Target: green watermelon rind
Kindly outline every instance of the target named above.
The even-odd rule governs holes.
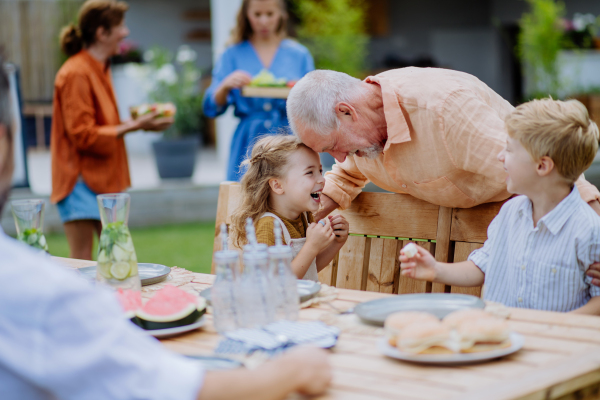
[[[150,316],[146,314],[141,315],[138,313],[137,317],[140,323],[140,326],[146,330],[153,330],[173,328],[189,325],[195,323],[199,318],[203,316],[206,311],[206,307],[200,310],[194,307],[188,315],[182,318],[177,319],[169,321],[166,321],[164,316],[160,318],[162,321],[156,321],[145,319],[149,317],[151,318],[155,316]]]
[[[197,321],[206,311],[206,300],[200,297],[197,304],[191,303],[184,309],[174,314],[165,316],[157,316],[146,313],[141,309],[136,312],[136,316],[140,322],[142,327],[147,330],[165,329],[170,328],[183,326],[191,324]]]

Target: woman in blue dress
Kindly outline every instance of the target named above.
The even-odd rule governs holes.
[[[241,96],[240,88],[250,82],[252,78],[264,69],[269,71],[277,78],[284,78],[288,81],[296,81],[314,69],[314,62],[308,50],[299,43],[286,38],[287,13],[284,0],[243,0],[237,19],[237,25],[232,34],[231,44],[214,66],[212,83],[205,94],[204,103],[204,112],[206,116],[214,118],[224,113],[229,105],[233,104],[235,108],[234,114],[241,119],[232,139],[230,157],[227,169],[227,180],[239,181],[243,173],[239,168],[247,153],[258,137],[268,134],[275,134],[288,127],[285,99],[253,98]]]

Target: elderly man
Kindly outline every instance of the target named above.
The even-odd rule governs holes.
[[[108,291],[91,285],[73,273],[8,237],[0,229],[0,400],[66,399],[282,399],[295,390],[305,394],[318,394],[326,389],[331,379],[331,371],[324,351],[319,349],[300,349],[291,352],[254,370],[245,370],[205,372],[199,364],[169,351],[125,319],[114,295]],[[8,106],[8,84],[0,59],[0,211],[8,196],[13,168],[12,140]]]
[[[467,208],[484,203],[504,200],[510,196],[506,189],[506,173],[496,156],[504,148],[507,138],[504,120],[515,108],[477,78],[462,72],[440,69],[412,67],[388,71],[361,81],[340,72],[324,70],[311,71],[293,87],[287,101],[288,120],[293,131],[304,143],[317,152],[328,152],[338,161],[326,175],[326,181],[321,198],[322,209],[316,217],[321,218],[337,208],[346,209],[369,181],[388,191],[407,194],[441,206]],[[582,198],[600,215],[599,190],[582,177],[576,182]],[[593,264],[588,272],[596,286],[600,286],[600,264]]]
[[[322,198],[323,209],[318,218],[339,207],[345,210],[369,181],[388,191],[407,194],[441,206],[467,208],[483,203],[504,200],[510,196],[506,189],[506,173],[496,157],[508,140],[503,120],[515,109],[511,105],[481,81],[469,74],[451,70],[411,67],[384,72],[361,81],[340,72],[321,70],[310,72],[293,87],[287,102],[287,113],[292,130],[314,151],[330,153],[337,161],[327,176]],[[581,177],[577,182],[582,198],[600,214],[600,192]]]

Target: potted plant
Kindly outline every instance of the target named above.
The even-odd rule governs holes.
[[[202,118],[202,94],[200,90],[199,82],[201,75],[195,64],[196,54],[188,45],[181,45],[174,57],[167,49],[155,47],[147,51],[144,55],[144,59],[149,65],[151,70],[150,77],[153,86],[149,91],[150,100],[156,102],[171,102],[176,106],[175,122],[163,135],[161,139],[153,143],[153,149],[155,154],[159,176],[163,178],[190,178],[194,171],[197,152],[201,144]]]

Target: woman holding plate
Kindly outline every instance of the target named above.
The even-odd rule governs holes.
[[[257,138],[268,133],[275,133],[288,126],[285,99],[256,98],[242,97],[240,88],[250,83],[253,77],[265,69],[279,79],[284,79],[289,82],[298,80],[314,69],[314,62],[308,50],[300,44],[286,37],[287,23],[288,17],[284,0],[243,0],[237,19],[237,24],[232,33],[231,44],[216,63],[213,72],[213,80],[205,95],[204,102],[204,111],[206,116],[214,118],[224,113],[230,104],[235,106],[235,115],[241,119],[232,139],[230,155],[227,170],[227,180],[239,181],[244,172],[239,170],[241,163]]]
[[[88,0],[82,6],[79,13],[77,26],[73,25],[63,28],[60,39],[61,48],[70,57],[56,74],[51,139],[52,177],[52,188],[51,201],[57,205],[69,245],[71,258],[91,260],[92,254],[93,237],[100,234],[101,226],[96,194],[120,192],[131,186],[124,140],[124,134],[138,130],[163,131],[174,122],[173,117],[157,118],[157,113],[150,113],[133,120],[121,122],[112,85],[109,60],[119,52],[119,43],[130,34],[124,22],[124,15],[128,8],[127,3],[108,0]]]

